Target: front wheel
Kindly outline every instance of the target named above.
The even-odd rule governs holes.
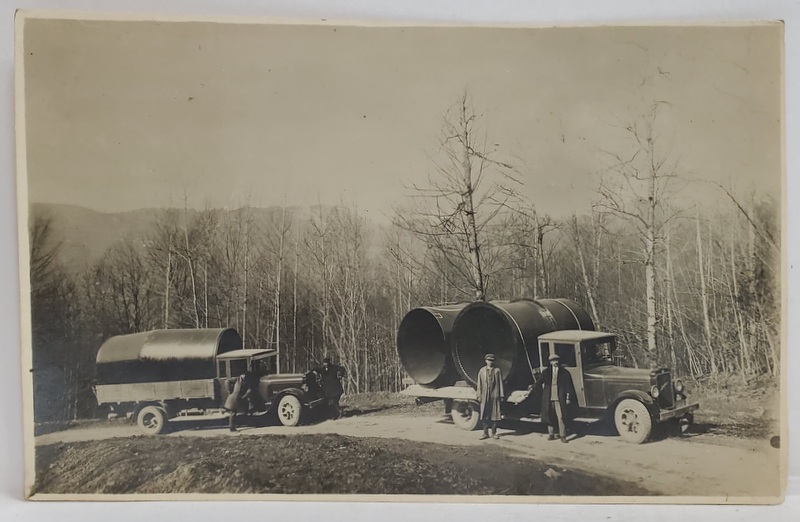
[[[623,441],[640,444],[646,441],[651,436],[653,425],[652,417],[644,404],[634,399],[623,399],[617,406],[614,413],[614,419],[616,428]]]
[[[478,403],[471,401],[454,401],[451,412],[454,424],[461,429],[468,431],[475,430],[478,425],[480,416],[480,407]]]
[[[148,435],[155,435],[163,433],[166,429],[168,422],[168,417],[166,411],[160,407],[151,405],[143,408],[137,415],[137,424],[142,432]]]
[[[280,400],[278,404],[277,413],[278,418],[282,425],[287,426],[296,426],[299,424],[302,411],[302,406],[299,399],[292,395],[285,395]]]

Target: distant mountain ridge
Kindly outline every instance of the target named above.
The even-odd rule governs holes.
[[[29,208],[32,216],[47,216],[51,218],[54,239],[61,242],[59,259],[67,269],[74,272],[81,271],[98,261],[108,249],[117,243],[126,239],[143,239],[153,232],[155,223],[171,210],[178,210],[182,215],[183,209],[162,209],[150,208],[114,213],[102,212],[75,205],[43,203],[32,203]],[[276,218],[280,219],[281,207],[251,208],[255,223],[266,224]],[[290,207],[297,219],[309,219],[311,210],[294,207]],[[201,211],[194,209],[188,209],[190,219],[197,216]],[[234,212],[229,209],[219,209],[223,212]]]

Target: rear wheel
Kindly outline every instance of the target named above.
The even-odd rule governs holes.
[[[168,422],[168,417],[166,412],[163,408],[153,405],[142,408],[137,415],[137,424],[142,432],[148,435],[155,435],[163,433],[166,429]]]
[[[452,418],[455,425],[461,429],[468,431],[475,430],[478,425],[480,414],[479,415],[480,407],[478,403],[471,401],[454,401],[452,408]]]
[[[628,442],[639,444],[645,442],[650,436],[652,432],[653,424],[650,414],[644,404],[634,399],[624,399],[617,405],[614,415],[615,426],[622,439]]]
[[[278,418],[282,425],[287,426],[297,426],[299,423],[302,410],[302,406],[299,399],[292,395],[285,395],[280,400],[278,404],[277,413]]]

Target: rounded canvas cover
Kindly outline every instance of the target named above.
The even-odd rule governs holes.
[[[112,384],[203,379],[212,378],[216,376],[215,355],[242,348],[242,339],[233,328],[219,329],[185,329],[159,330],[111,337],[99,349],[96,360],[97,384]]]

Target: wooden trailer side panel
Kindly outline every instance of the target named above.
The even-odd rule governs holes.
[[[200,380],[170,381],[162,382],[96,385],[96,393],[98,404],[155,401],[198,399],[215,399],[214,379],[202,379]]]

